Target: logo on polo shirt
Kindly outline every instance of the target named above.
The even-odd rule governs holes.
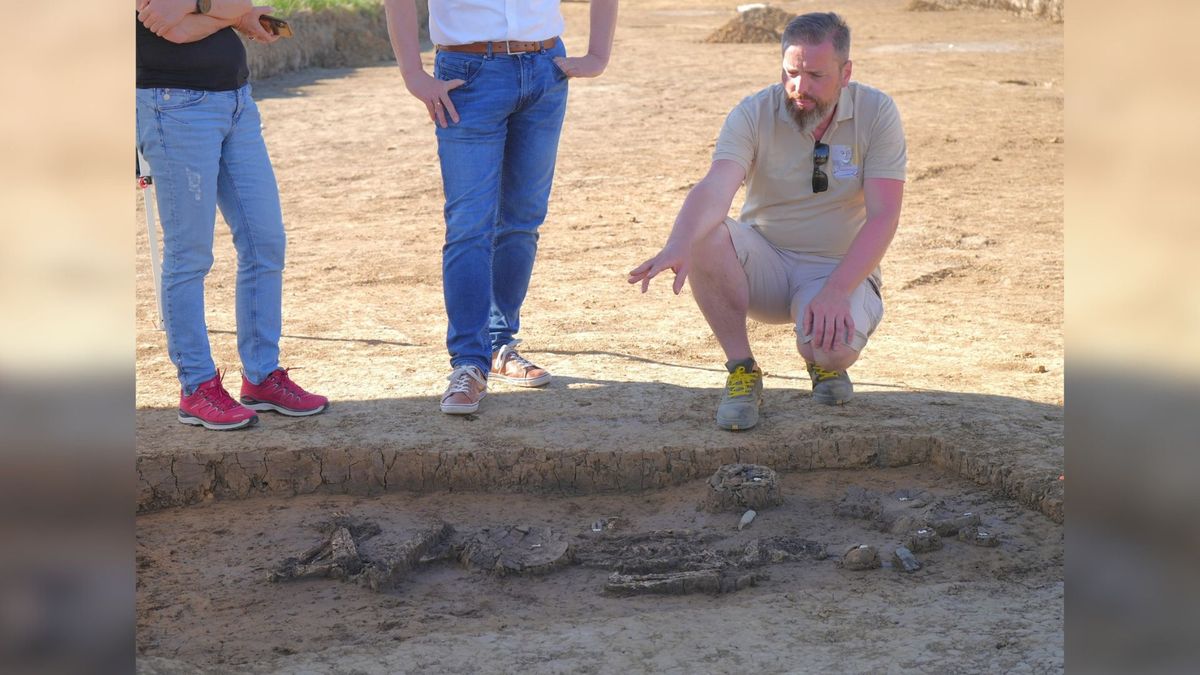
[[[858,167],[853,164],[853,150],[851,146],[845,145],[833,145],[831,148],[831,155],[833,162],[833,174],[835,178],[841,179],[852,178],[858,176]]]

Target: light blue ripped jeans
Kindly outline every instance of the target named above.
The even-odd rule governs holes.
[[[245,377],[257,384],[278,367],[285,237],[277,185],[261,132],[261,119],[248,84],[236,90],[224,91],[149,88],[136,90],[137,146],[151,167],[163,233],[162,302],[170,361],[174,362],[185,395],[216,374],[205,322],[204,281],[213,263],[213,241],[217,206],[229,224],[238,258],[236,285],[237,343]]]

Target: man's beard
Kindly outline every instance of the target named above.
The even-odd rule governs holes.
[[[802,109],[797,106],[795,101],[790,97],[786,97],[786,108],[803,134],[812,132],[832,109],[834,102],[824,102],[811,98],[807,98],[806,102],[815,104]]]

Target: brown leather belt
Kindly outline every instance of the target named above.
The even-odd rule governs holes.
[[[550,49],[557,45],[558,38],[554,37],[543,41],[502,41],[480,42],[458,45],[436,45],[436,50],[441,51],[476,53],[488,53],[490,47],[492,54],[515,54]]]

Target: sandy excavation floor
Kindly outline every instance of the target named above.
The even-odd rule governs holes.
[[[1050,672],[1062,669],[1062,528],[1022,507],[922,466],[870,472],[828,471],[783,476],[784,506],[763,510],[746,530],[738,532],[739,513],[709,513],[695,509],[708,488],[704,481],[635,496],[590,496],[553,500],[520,495],[392,495],[367,499],[344,496],[218,502],[177,512],[164,511],[140,518],[138,540],[138,644],[145,671],[185,661],[223,672],[755,672]],[[403,539],[440,520],[466,531],[502,525],[533,525],[562,532],[572,544],[635,532],[689,529],[713,535],[713,550],[743,549],[748,542],[786,536],[817,543],[830,555],[762,566],[770,578],[733,594],[615,596],[602,592],[609,571],[573,565],[541,577],[496,576],[448,562],[418,567],[396,590],[385,594],[327,578],[268,584],[267,575],[284,557],[295,556],[322,538],[317,527],[337,512],[373,521]],[[946,536],[940,550],[916,554],[925,567],[909,575],[892,568],[853,571],[837,566],[841,554],[849,545],[872,544],[887,558],[901,538],[833,511],[850,485],[881,493],[914,487],[982,516],[982,526],[1001,538],[999,547],[983,549]],[[594,535],[589,524],[600,518],[618,518],[619,529]]]
[[[1057,476],[1062,470],[1063,27],[994,11],[906,12],[902,0],[862,0],[839,7],[855,31],[855,78],[891,92],[900,107],[909,139],[909,179],[900,231],[883,266],[887,316],[852,374],[860,397],[842,409],[816,407],[788,326],[752,326],[751,340],[768,375],[762,424],[750,433],[729,435],[712,425],[724,360],[687,291],[675,298],[665,277],[643,297],[623,281],[628,270],[659,249],[686,191],[706,171],[717,130],[733,104],[778,77],[778,51],[772,45],[704,44],[700,40],[732,16],[732,4],[651,0],[623,5],[613,63],[601,80],[573,82],[554,192],[522,325],[525,352],[555,372],[555,384],[543,391],[494,390],[477,417],[454,420],[436,411],[447,370],[440,282],[441,198],[433,132],[421,105],[406,94],[394,66],[291,74],[256,84],[289,232],[283,356],[299,381],[334,398],[331,413],[302,421],[267,416],[256,429],[232,434],[206,433],[174,422],[178,388],[156,321],[139,209],[137,424],[139,460],[205,453],[377,449],[498,453],[531,450],[634,453],[669,447],[758,451],[825,434],[937,436],[975,458],[1030,475]],[[578,531],[595,511],[626,509],[641,528],[731,526],[690,510],[700,483],[632,496],[388,495],[371,499],[329,496],[220,502],[139,516],[139,649],[142,656],[183,660],[219,670],[383,672],[382,662],[413,664],[411,670],[669,671],[671,663],[691,663],[678,672],[856,670],[1061,670],[1062,528],[1043,516],[927,466],[853,473],[829,472],[785,475],[789,503],[760,526],[803,532],[834,547],[860,537],[823,511],[849,483],[915,483],[979,499],[1012,537],[997,550],[950,543],[913,577],[887,570],[851,575],[829,561],[775,566],[769,583],[730,596],[614,600],[598,595],[602,572],[573,568],[543,580],[494,581],[446,567],[392,597],[326,581],[279,587],[260,584],[262,567],[313,542],[309,525],[332,508],[360,508],[410,528],[417,517],[449,512],[467,523],[501,515]],[[209,324],[215,357],[236,388],[232,247],[219,222],[216,259],[208,284]],[[564,3],[570,52],[586,46],[586,3]],[[181,665],[143,660],[142,668],[178,669]],[[785,2],[791,12],[819,7],[809,2]]]

